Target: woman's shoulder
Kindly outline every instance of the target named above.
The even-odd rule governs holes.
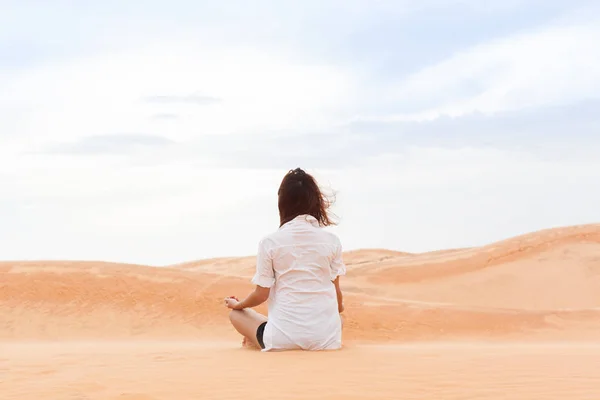
[[[334,232],[323,229],[322,228],[322,233],[324,234],[327,239],[333,243],[341,245],[341,241],[339,236],[335,233]]]
[[[278,230],[264,235],[260,238],[258,243],[259,247],[259,248],[266,249],[272,248],[277,246],[277,244],[281,242],[281,238]]]
[[[335,233],[329,230],[322,228],[321,227],[320,231],[324,238],[333,242],[340,242],[340,237]]]

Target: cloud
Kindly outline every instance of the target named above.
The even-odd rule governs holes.
[[[205,133],[210,134],[307,128],[327,124],[337,120],[344,105],[354,101],[353,75],[342,67],[324,64],[299,64],[290,59],[254,48],[216,47],[194,40],[172,43],[168,41],[140,47],[127,52],[110,52],[21,71],[5,82],[0,93],[0,105],[30,110],[14,134],[44,141],[49,137],[72,142],[84,135],[102,135],[106,132],[142,132],[155,135],[164,135],[164,129],[151,116],[158,114],[176,114],[181,117],[170,121],[169,138],[173,140],[185,140]],[[198,87],[211,96],[198,95]]]
[[[189,95],[161,95],[145,96],[144,101],[149,103],[164,104],[175,104],[179,103],[184,104],[209,105],[221,102],[223,100],[215,97],[193,94]]]
[[[108,134],[106,135],[98,135],[86,137],[74,142],[49,145],[42,153],[57,154],[75,154],[82,155],[105,154],[123,154],[131,152],[141,148],[158,148],[174,144],[174,142],[164,137],[154,135],[134,134]]]
[[[596,111],[600,108],[600,100],[591,100],[563,106],[557,106],[502,112],[491,115],[479,114],[453,118],[447,117],[421,121],[361,121],[321,130],[293,130],[282,132],[261,132],[222,134],[206,134],[181,142],[146,157],[142,156],[132,161],[137,165],[146,164],[191,162],[198,166],[217,166],[223,168],[267,169],[272,168],[288,169],[294,165],[309,166],[316,168],[344,168],[368,164],[371,159],[390,155],[405,156],[412,148],[434,146],[443,149],[477,148],[530,153],[541,159],[562,160],[594,159],[600,151],[600,142],[597,138],[600,122]]]
[[[568,19],[551,25],[493,40],[460,51],[440,62],[426,67],[400,80],[397,84],[389,86],[376,102],[381,106],[389,108],[389,104],[395,104],[395,112],[365,115],[356,120],[418,120],[433,119],[443,115],[454,117],[475,113],[491,114],[498,112],[554,105],[564,105],[590,98],[597,98],[600,88],[600,49],[597,45],[597,40],[600,36],[600,20],[595,13],[589,16]]]
[[[175,120],[179,118],[180,117],[178,114],[174,113],[155,113],[149,118],[156,120]]]
[[[506,150],[527,149],[536,151],[560,146],[562,156],[569,155],[572,149],[578,152],[599,148],[600,143],[597,139],[597,133],[600,129],[600,121],[597,111],[600,106],[600,99],[573,102],[567,105],[542,107],[527,109],[498,112],[493,114],[476,113],[459,117],[441,117],[431,120],[416,121],[404,120],[378,120],[356,121],[345,125],[344,131],[352,137],[361,137],[364,143],[360,148],[364,151],[398,151],[404,146],[422,146],[434,143],[442,147],[455,148],[466,146],[487,146]]]

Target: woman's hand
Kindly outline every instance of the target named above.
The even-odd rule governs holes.
[[[226,307],[227,307],[234,310],[240,310],[244,308],[242,307],[241,306],[241,302],[234,296],[233,296],[225,299],[225,303]]]

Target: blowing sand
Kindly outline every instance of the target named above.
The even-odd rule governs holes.
[[[229,326],[222,298],[229,295],[243,296],[252,289],[249,281],[254,269],[254,257],[207,260],[160,268],[95,262],[0,262],[0,399],[266,399],[369,399],[373,398],[444,399],[600,399],[600,224],[541,231],[477,248],[410,254],[377,249],[346,252],[348,275],[342,283],[346,298],[345,348],[339,351],[320,353],[295,352],[266,354],[240,348],[240,339]]]

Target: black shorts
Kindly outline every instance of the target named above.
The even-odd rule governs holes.
[[[263,322],[257,329],[256,335],[258,343],[259,343],[262,349],[266,348],[265,347],[263,339],[265,326],[266,326],[267,322]]]

